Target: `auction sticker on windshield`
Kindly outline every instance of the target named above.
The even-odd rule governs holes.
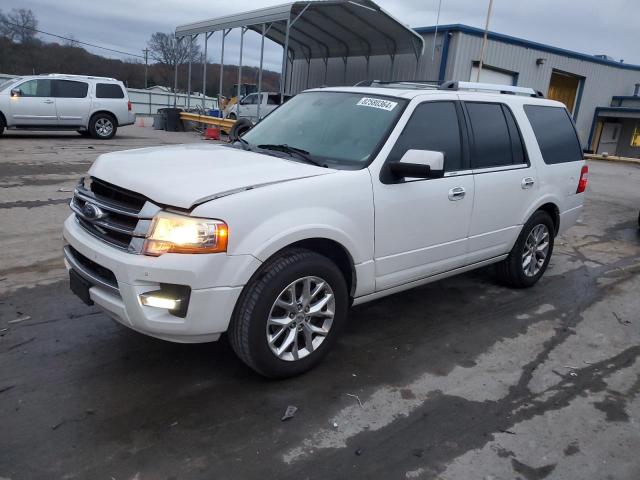
[[[382,109],[384,110],[391,111],[397,106],[397,102],[394,102],[386,100],[374,98],[367,97],[363,97],[357,104],[357,106],[365,106],[369,107]]]

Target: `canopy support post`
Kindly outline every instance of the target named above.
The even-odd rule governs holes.
[[[323,60],[325,65],[324,79],[323,86],[326,86],[327,84],[328,63],[328,58],[325,57]]]
[[[232,29],[222,30],[222,41],[221,50],[220,73],[219,85],[218,102],[218,109],[220,113],[222,112],[221,108],[222,102],[223,83],[224,63],[225,39],[228,34]]]
[[[286,78],[286,73],[288,65],[288,47],[289,43],[290,23],[290,18],[287,18],[286,25],[285,40],[283,52],[282,71],[281,75],[280,90],[280,104],[284,103],[284,97]]]
[[[311,57],[310,59],[307,59],[307,71],[306,86],[307,90],[309,88],[310,70]]]
[[[364,58],[366,58],[366,79],[369,80],[370,78],[370,56],[368,55]]]
[[[260,62],[258,76],[258,96],[257,117],[257,121],[260,121],[260,113],[262,101],[262,80],[263,68],[264,46],[264,41],[266,33],[266,26],[263,22],[262,26],[261,41]]]
[[[236,102],[237,108],[236,113],[237,111],[237,118],[240,119],[240,108],[241,92],[242,82],[241,84],[242,76],[242,72],[243,50],[243,45],[244,35],[248,27],[241,27],[240,51],[239,58],[238,75],[237,96],[236,95],[237,100]]]
[[[348,57],[346,56],[344,57],[343,58],[344,67],[343,76],[343,85],[346,86],[347,84],[347,67]]]
[[[188,55],[188,68],[187,91],[187,109],[191,108],[190,107],[191,91],[191,84],[192,62],[192,51],[194,36],[191,34],[190,39]]]
[[[178,59],[179,58],[175,57],[175,61],[176,61],[175,65],[174,78],[174,108],[176,108],[177,104],[177,98],[178,76]],[[177,39],[177,46],[179,47],[183,37],[181,37]]]
[[[207,53],[208,41],[211,36],[213,32],[209,33],[205,33],[204,57],[203,62],[203,70],[202,93],[203,97],[202,100],[202,104],[203,112],[206,108],[206,91],[207,69]]]
[[[395,59],[396,55],[395,53],[390,56],[391,58],[391,65],[390,76],[389,81],[393,81],[394,71],[395,63]]]

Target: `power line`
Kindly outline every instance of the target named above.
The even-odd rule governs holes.
[[[144,59],[144,56],[130,53],[93,44],[85,42],[80,41],[76,39],[62,36],[36,29],[31,27],[19,25],[9,21],[4,22],[22,29],[27,29],[38,33],[47,35],[75,43],[84,45],[104,50],[122,54],[130,56]]]

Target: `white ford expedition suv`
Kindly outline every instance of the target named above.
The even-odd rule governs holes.
[[[87,303],[94,303],[119,322],[139,332],[174,342],[209,342],[226,332],[234,350],[245,363],[267,377],[284,377],[298,374],[314,366],[336,341],[346,320],[349,307],[493,263],[505,283],[518,288],[534,286],[548,266],[556,236],[574,224],[582,208],[588,172],[572,120],[562,104],[540,98],[530,89],[479,84],[452,83],[438,89],[399,84],[307,90],[291,99],[231,145],[186,145],[142,149],[101,155],[77,186],[64,227],[64,252],[72,290]]]
[[[71,75],[52,74],[48,75],[17,77],[0,84],[0,135],[5,128],[14,129],[45,130],[77,130],[81,135],[93,137],[97,139],[110,139],[114,137],[119,126],[130,125],[136,121],[127,92],[122,82],[109,78]]]

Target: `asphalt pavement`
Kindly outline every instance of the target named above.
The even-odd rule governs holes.
[[[5,134],[0,139],[0,480],[63,479],[150,480],[163,479],[413,479],[640,479],[640,236],[637,221],[640,204],[640,166],[590,161],[590,181],[584,214],[579,224],[557,240],[551,267],[536,287],[514,291],[497,284],[487,268],[353,308],[345,334],[320,366],[302,377],[281,381],[265,381],[237,360],[224,338],[211,344],[178,345],[146,337],[122,327],[71,294],[63,267],[61,229],[72,187],[100,152],[151,145],[201,141],[195,134],[158,132],[142,127],[125,127],[114,141],[98,143],[75,134]],[[288,406],[298,407],[294,418],[280,420]]]

